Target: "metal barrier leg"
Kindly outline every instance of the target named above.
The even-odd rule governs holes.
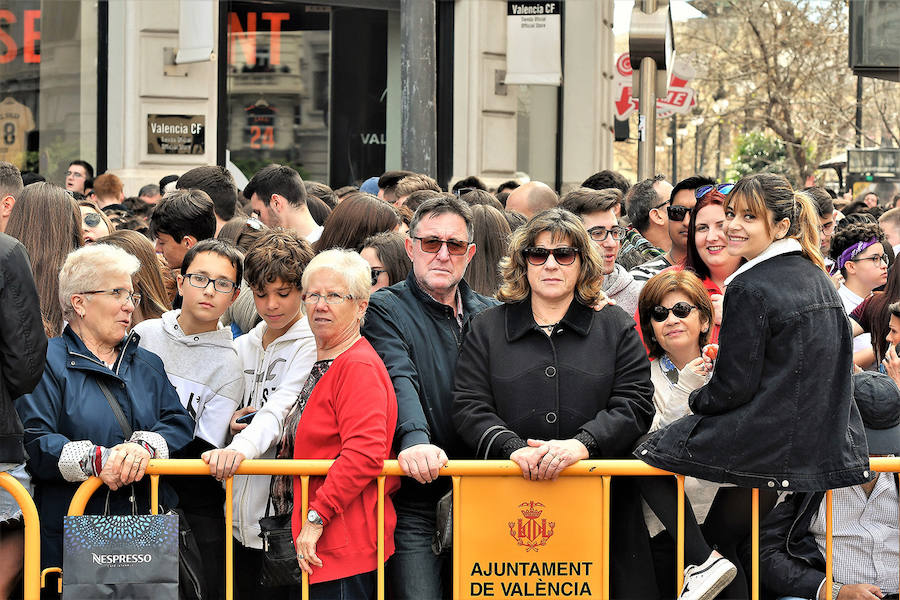
[[[377,581],[377,600],[384,600],[385,595],[384,566],[384,555],[385,551],[384,544],[384,497],[385,477],[380,475],[377,479],[378,500],[377,505]]]
[[[13,477],[4,471],[0,476],[0,487],[9,492],[22,510],[25,528],[24,535],[24,556],[23,585],[24,597],[29,600],[39,598],[41,583],[40,558],[40,526],[38,513],[31,497],[23,486]]]
[[[309,476],[303,475],[301,479],[302,510],[301,515],[307,515],[309,508],[308,487],[309,489]],[[305,572],[301,572],[302,578],[301,588],[302,592],[302,598],[309,599],[309,575]]]
[[[751,549],[752,570],[751,591],[751,596],[752,600],[759,600],[759,489],[753,487],[752,492],[752,506]]]
[[[680,593],[684,583],[684,516],[685,506],[684,483],[684,476],[680,475],[676,475],[677,489],[677,539],[676,546],[676,594]]]
[[[232,532],[233,522],[233,477],[228,477],[225,482],[225,596],[226,600],[233,600],[234,589],[233,538]]]
[[[458,600],[462,598],[459,568],[461,564],[460,537],[459,533],[460,529],[460,520],[459,513],[461,505],[460,490],[460,476],[452,476],[452,512],[453,518],[452,522],[453,558],[453,564],[451,565],[452,579],[453,598]]]
[[[826,575],[825,590],[830,591],[833,587],[833,494],[832,490],[828,490],[825,495],[826,505]],[[827,591],[829,598],[831,593]]]
[[[151,475],[150,478],[151,483],[150,512],[154,515],[158,514],[159,506],[159,475]]]
[[[601,600],[608,600],[610,597],[610,520],[611,476],[602,476],[603,487],[602,490],[603,499],[602,504],[602,543],[603,565],[601,584]]]

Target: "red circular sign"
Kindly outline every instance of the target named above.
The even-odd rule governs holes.
[[[624,53],[619,56],[616,62],[616,66],[618,73],[624,76],[631,76],[633,72],[629,53]]]

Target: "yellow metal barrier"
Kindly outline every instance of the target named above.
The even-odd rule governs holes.
[[[609,506],[611,477],[624,476],[670,476],[675,475],[650,466],[638,460],[585,460],[566,468],[562,475],[568,477],[602,477],[603,515],[601,538],[603,553],[601,598],[609,599],[609,553],[610,541]],[[308,509],[307,502],[309,477],[326,475],[332,460],[249,460],[243,462],[236,473],[243,475],[300,475],[304,514]],[[519,467],[511,461],[450,461],[440,474],[452,478],[454,515],[459,514],[459,487],[461,477],[498,476],[522,476]],[[28,595],[39,580],[39,541],[37,537],[37,514],[26,492],[26,514],[26,598],[37,597]],[[151,460],[146,472],[151,476],[153,506],[157,505],[159,475],[208,475],[208,465],[199,460]],[[384,599],[384,476],[402,476],[397,461],[385,461],[384,469],[378,478],[378,599]],[[226,563],[225,598],[233,599],[232,510],[232,479],[226,481],[225,517]],[[752,495],[752,521],[751,536],[752,560],[751,599],[759,600],[759,491],[754,489]],[[677,590],[683,585],[684,555],[684,477],[676,475],[678,492],[677,515]],[[68,515],[81,515],[93,492],[103,484],[99,478],[91,478],[80,486],[70,504]],[[832,565],[832,493],[826,493],[826,589],[830,589],[833,580]],[[900,458],[872,458],[871,471],[882,472],[900,472]],[[454,566],[460,562],[459,519],[453,518],[453,550]],[[453,568],[453,588],[455,598],[462,598],[458,569]],[[0,485],[8,489],[10,477],[0,473]],[[308,576],[303,574],[303,593],[308,596]]]
[[[24,534],[24,579],[23,588],[25,600],[38,599],[40,595],[41,580],[40,563],[40,527],[38,514],[33,501],[27,490],[13,477],[4,471],[0,476],[0,487],[9,492],[18,504],[23,513],[25,529]]]

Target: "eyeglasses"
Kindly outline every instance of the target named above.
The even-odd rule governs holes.
[[[413,236],[413,239],[419,240],[422,251],[432,254],[437,254],[441,249],[441,245],[446,245],[448,253],[452,255],[464,255],[471,243],[457,240],[443,240],[431,237],[427,238]]]
[[[667,320],[670,312],[678,318],[683,319],[688,317],[693,310],[697,309],[697,307],[686,302],[678,302],[670,308],[665,307],[661,305],[657,305],[652,308],[650,312],[651,319],[657,322],[663,322]]]
[[[99,225],[102,221],[102,217],[97,213],[93,212],[88,212],[83,217],[83,223],[88,227],[95,227]]]
[[[237,287],[236,283],[226,279],[212,279],[205,275],[195,273],[191,273],[184,276],[187,279],[191,286],[205,290],[212,281],[215,291],[224,294],[231,293]]]
[[[659,204],[655,206],[653,206],[651,210],[658,209],[662,207],[667,205],[669,202],[669,200],[664,200]]]
[[[709,185],[705,185],[696,189],[695,194],[695,198],[699,200],[705,196],[709,192],[714,189],[720,192],[721,194],[726,195],[732,190],[735,184],[733,183],[721,183],[723,184]]]
[[[458,188],[455,193],[457,197],[460,197],[468,193],[473,191],[478,188],[470,187],[464,187],[462,188]]]
[[[388,271],[384,269],[371,268],[371,285],[376,285],[379,275]]]
[[[542,247],[530,247],[523,250],[523,254],[529,264],[536,266],[544,265],[551,254],[558,265],[566,266],[573,264],[580,250],[576,248],[564,246],[550,249]]]
[[[678,205],[671,205],[666,208],[669,220],[676,222],[682,222],[687,215],[691,210],[689,207]]]
[[[97,294],[102,294],[112,296],[123,305],[130,301],[134,307],[139,307],[142,296],[139,292],[132,292],[124,288],[115,288],[110,290],[97,290],[80,292],[80,294],[90,295]]]
[[[854,262],[871,261],[874,266],[878,266],[878,262],[888,266],[889,261],[886,254],[879,254],[879,255],[849,260],[846,262]]]
[[[85,175],[80,172],[75,172],[66,170],[65,175],[66,177],[81,178],[85,178]]]
[[[326,294],[313,293],[304,294],[302,298],[303,302],[308,305],[313,306],[317,305],[320,300],[324,300],[327,305],[335,305],[343,303],[346,299],[353,299],[353,296],[348,294],[344,295],[334,292],[330,292]]]
[[[592,240],[596,242],[601,242],[607,239],[612,234],[613,240],[623,240],[627,233],[627,229],[618,225],[608,228],[601,226],[596,226],[587,230]]]
[[[818,228],[820,234],[830,234],[834,232],[835,226],[835,222],[831,222],[824,225],[820,225]]]

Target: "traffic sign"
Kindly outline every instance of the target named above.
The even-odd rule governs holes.
[[[666,97],[658,99],[656,103],[657,118],[666,118],[676,114],[687,114],[696,103],[696,97],[695,90],[689,86],[689,82],[695,75],[695,70],[686,60],[676,56],[670,74]],[[615,118],[622,121],[628,120],[631,114],[639,109],[639,100],[632,95],[632,76],[633,70],[630,59],[630,55],[626,52],[618,56],[616,62],[616,90],[614,98],[614,103],[616,111]]]

